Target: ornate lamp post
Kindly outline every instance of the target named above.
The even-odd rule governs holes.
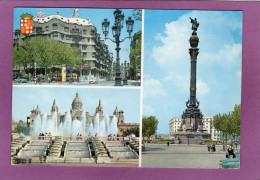
[[[129,63],[126,63],[126,59],[124,62],[124,74],[123,85],[128,85],[127,80],[127,71],[126,70],[128,66],[129,68]]]
[[[120,40],[121,30],[123,27],[124,19],[124,15],[120,9],[116,9],[114,12],[115,20],[115,22],[111,29],[112,29],[113,37],[113,39],[107,38],[108,32],[109,34],[109,28],[110,22],[106,17],[102,23],[102,27],[103,33],[105,36],[105,40],[108,39],[117,44],[115,49],[117,53],[116,54],[116,70],[115,85],[113,86],[122,86],[121,77],[120,78],[121,73],[120,68],[120,61],[119,52],[121,48],[120,47],[120,43],[124,41],[125,39],[129,38],[131,38],[131,34],[133,30],[134,19],[133,21],[130,16],[126,21],[126,25],[127,31],[129,34],[129,36],[124,38],[124,39]]]

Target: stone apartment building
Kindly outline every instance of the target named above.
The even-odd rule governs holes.
[[[45,36],[49,39],[55,39],[71,47],[76,47],[80,50],[82,57],[82,64],[73,67],[73,72],[78,73],[82,78],[87,80],[99,78],[104,79],[110,79],[113,73],[113,69],[112,65],[113,61],[113,54],[108,50],[108,46],[105,42],[101,37],[95,26],[91,23],[89,19],[80,18],[77,13],[77,9],[74,9],[73,16],[71,17],[63,17],[58,10],[57,14],[45,16],[41,9],[33,19],[33,32],[27,36],[20,33],[20,30],[15,30],[13,36],[14,46],[22,43],[24,39],[28,36],[32,38],[37,35]],[[61,67],[57,66],[52,67],[52,72],[60,72]]]

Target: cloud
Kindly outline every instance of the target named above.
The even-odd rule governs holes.
[[[193,11],[180,17],[176,20],[165,24],[164,32],[157,33],[155,40],[161,44],[153,47],[151,55],[166,74],[162,81],[167,82],[171,82],[176,87],[178,91],[185,93],[189,92],[190,66],[190,56],[188,52],[190,46],[188,41],[192,31],[189,17],[196,17],[200,24],[198,31],[198,35],[200,39],[199,46],[199,52],[197,64],[197,68],[199,75],[197,72],[197,93],[202,95],[207,94],[210,90],[209,84],[205,82],[210,82],[210,78],[208,75],[216,72],[216,68],[220,73],[227,74],[235,70],[236,71],[241,68],[242,50],[242,45],[236,41],[233,34],[238,31],[242,31],[242,24],[238,18],[228,13],[224,13],[215,11],[210,12],[206,11]]]
[[[166,94],[166,93],[160,81],[155,79],[150,78],[152,79],[146,79],[144,85],[144,90],[143,95],[144,93],[144,98],[151,97],[156,97],[165,96]]]

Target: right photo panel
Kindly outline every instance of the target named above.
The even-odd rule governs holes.
[[[242,21],[243,11],[237,11],[162,10],[144,10],[144,29],[143,103],[142,134],[142,167],[171,168],[209,168],[213,169],[222,168],[227,169],[240,168],[240,154],[241,88],[242,44]]]

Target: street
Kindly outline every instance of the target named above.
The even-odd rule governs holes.
[[[65,83],[59,82],[55,82],[47,83],[43,82],[39,84],[38,82],[37,85],[37,86],[41,85],[60,86],[94,86],[113,86],[114,88],[115,81],[100,80],[95,84],[90,84],[89,81],[72,82],[72,83],[69,82]],[[124,88],[125,87],[140,87],[140,81],[134,80],[128,80],[128,85],[123,85]],[[13,81],[13,85],[34,85],[34,82],[31,81],[26,83],[18,83]],[[123,80],[122,83],[123,84]]]
[[[145,144],[147,151],[142,152],[142,167],[149,167],[172,168],[213,168],[215,169],[219,167],[219,160],[225,159],[225,152],[223,152],[221,144],[216,146],[216,150],[213,154],[209,154],[206,145],[181,145],[171,144],[168,148],[166,144]]]

